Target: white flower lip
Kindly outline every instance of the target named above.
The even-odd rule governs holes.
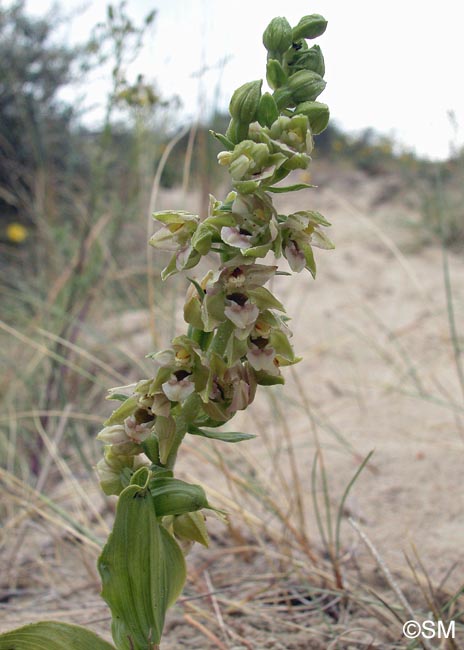
[[[275,350],[272,348],[268,348],[260,349],[256,347],[248,351],[247,358],[251,366],[258,371],[262,370],[271,375],[279,375],[279,368],[274,364],[275,356]]]
[[[299,272],[304,269],[306,262],[304,254],[298,249],[296,243],[290,240],[285,249],[285,255],[289,263],[291,269],[295,272]]]
[[[167,398],[171,401],[176,402],[182,402],[195,391],[195,387],[193,383],[186,378],[179,380],[173,374],[168,381],[162,384],[162,389]]]
[[[251,236],[240,233],[239,227],[223,227],[221,230],[221,239],[227,244],[233,247],[242,249],[246,249],[252,247]]]
[[[153,420],[148,422],[138,424],[134,416],[130,416],[124,420],[124,425],[127,436],[129,439],[135,442],[140,443],[147,439],[149,437],[151,429],[154,423]]]
[[[252,303],[247,302],[242,306],[230,300],[224,311],[225,316],[237,327],[240,329],[245,329],[254,324],[259,315],[259,310],[257,306]]]

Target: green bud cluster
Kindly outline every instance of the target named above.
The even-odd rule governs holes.
[[[325,63],[319,46],[308,47],[306,40],[321,36],[327,23],[319,14],[304,17],[293,29],[285,18],[274,18],[264,32],[263,43],[267,50],[266,77],[272,92],[262,92],[262,80],[248,82],[235,91],[229,105],[231,121],[225,134],[213,133],[225,147],[218,156],[218,163],[229,171],[232,189],[222,202],[211,195],[207,214],[197,215],[184,211],[164,211],[153,214],[160,226],[148,243],[154,248],[171,253],[161,278],[194,269],[205,256],[218,262],[203,277],[195,278],[189,273],[189,285],[184,306],[184,319],[188,327],[186,335],[175,337],[167,349],[149,355],[153,362],[152,376],[130,385],[111,390],[110,398],[122,401],[97,437],[105,444],[103,459],[97,465],[102,490],[125,501],[128,491],[149,497],[162,529],[161,540],[168,534],[185,553],[194,542],[209,543],[202,510],[211,508],[201,487],[174,479],[173,471],[178,449],[186,434],[235,443],[253,436],[218,429],[253,402],[258,385],[283,384],[282,368],[297,363],[284,306],[265,285],[278,273],[278,266],[264,260],[270,253],[276,261],[283,256],[294,273],[306,269],[315,277],[316,269],[313,248],[334,248],[324,230],[331,224],[314,209],[282,214],[274,207],[273,194],[310,188],[305,182],[282,187],[279,183],[294,171],[308,169],[314,136],[326,128],[330,112],[325,104],[315,101],[325,88]]]

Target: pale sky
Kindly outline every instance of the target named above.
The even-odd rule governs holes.
[[[139,71],[149,80],[155,80],[163,96],[179,95],[183,103],[183,117],[196,116],[213,105],[216,88],[220,88],[219,105],[226,108],[233,89],[247,81],[265,77],[265,50],[262,44],[262,32],[275,15],[285,15],[293,26],[303,14],[322,13],[329,21],[326,33],[316,41],[322,48],[326,61],[327,88],[319,99],[329,104],[334,122],[349,131],[372,127],[420,154],[433,158],[444,158],[449,154],[451,141],[463,145],[464,135],[463,42],[464,4],[458,0],[442,0],[438,3],[415,0],[294,0],[290,3],[277,0],[127,0],[128,12],[138,21],[154,7],[159,10],[145,50],[132,69],[132,80]],[[104,18],[107,2],[99,0],[68,0],[60,5],[66,11],[87,6],[86,10],[67,24],[64,35],[71,43],[85,39],[94,23]],[[89,83],[85,90],[93,102],[103,100],[105,86],[100,79]],[[27,7],[36,14],[43,14],[53,4],[48,0],[28,0]],[[201,90],[198,78],[191,75],[205,66],[214,68],[203,76]],[[456,134],[447,115],[454,110],[459,128]],[[220,72],[217,63],[225,57],[231,57]]]

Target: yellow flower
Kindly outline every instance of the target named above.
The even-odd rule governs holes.
[[[18,244],[23,242],[28,236],[28,232],[26,228],[22,225],[15,222],[13,222],[7,225],[6,231],[6,235],[8,240],[14,243]]]

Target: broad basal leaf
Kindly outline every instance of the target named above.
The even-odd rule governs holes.
[[[130,485],[120,495],[113,530],[98,561],[98,566],[103,585],[102,596],[110,607],[113,619],[112,628],[113,638],[119,650],[150,650],[160,642],[167,609],[176,601],[182,591],[186,576],[185,561],[180,547],[170,534],[158,522],[152,497],[149,491],[135,485]]]
[[[59,622],[46,621],[28,625],[0,635],[0,650],[114,650],[113,646],[102,639],[92,632],[84,628]]]

